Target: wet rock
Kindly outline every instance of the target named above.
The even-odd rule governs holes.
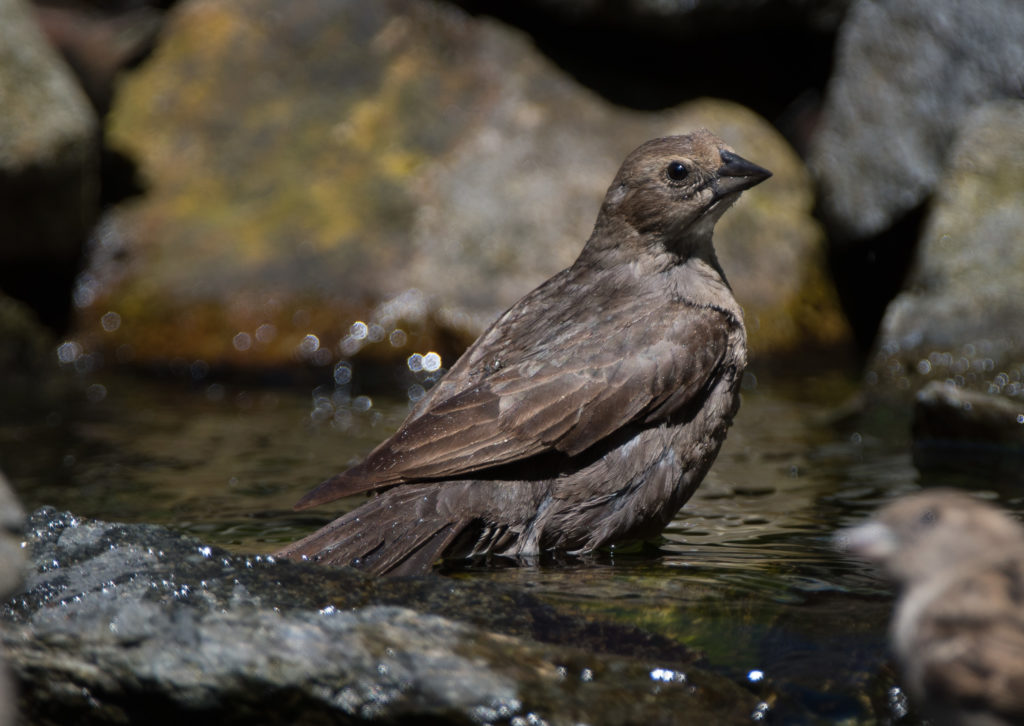
[[[97,123],[90,105],[63,62],[45,40],[26,4],[19,0],[0,0],[0,96],[4,110],[0,115],[0,241],[0,290],[30,302],[47,324],[59,326],[66,321],[68,306],[67,293],[82,246],[97,213],[98,181]]]
[[[966,390],[944,382],[932,381],[919,391],[915,400],[913,432],[916,439],[939,442],[960,441],[1007,445],[1019,448],[1024,455],[1024,397],[1015,398]]]
[[[1005,489],[1012,498],[1018,496],[1024,480],[1024,396],[1011,397],[997,392],[987,393],[963,389],[951,383],[931,381],[916,394],[913,413],[914,463],[920,470],[959,471],[968,473],[972,485],[998,490]]]
[[[832,244],[838,287],[864,348],[871,344],[887,303],[900,289],[927,204],[937,185],[942,184],[951,147],[966,116],[980,104],[993,99],[1020,97],[1023,89],[1020,70],[1024,65],[1024,5],[1016,0],[860,0],[852,4],[840,29],[833,73],[810,154],[810,164],[818,180],[820,211]]]
[[[33,560],[25,591],[4,605],[0,636],[21,689],[26,717],[33,723],[109,723],[158,718],[167,722],[184,717],[204,723],[414,722],[475,723],[622,723],[627,721],[745,723],[758,704],[750,693],[693,665],[689,656],[679,662],[680,647],[662,643],[677,660],[646,661],[581,649],[533,640],[506,631],[555,616],[574,638],[572,621],[518,591],[432,577],[380,583],[357,572],[233,555],[151,525],[128,525],[82,520],[44,508],[30,517],[27,548]],[[480,617],[508,623],[505,633],[492,632],[471,621]],[[413,611],[416,599],[444,615]],[[390,604],[405,588],[406,607]],[[653,639],[638,637],[641,650]]]
[[[487,18],[470,18],[454,8],[421,2],[364,3],[303,1],[284,14],[270,1],[240,5],[219,0],[196,0],[178,5],[154,57],[127,80],[112,113],[111,142],[138,160],[151,188],[146,198],[119,207],[101,226],[89,272],[80,279],[80,338],[86,350],[106,350],[111,359],[149,363],[177,358],[235,366],[328,365],[342,357],[401,360],[413,352],[441,351],[447,362],[510,303],[574,259],[591,229],[603,193],[625,154],[643,140],[705,123],[777,173],[771,184],[750,193],[721,231],[719,248],[733,284],[752,318],[752,346],[769,352],[840,340],[846,335],[824,269],[821,232],[809,215],[812,192],[795,154],[764,120],[737,106],[709,100],[652,114],[622,110],[583,89],[538,53],[523,35]],[[777,280],[775,260],[791,261],[798,273]],[[741,253],[730,268],[730,225]],[[102,324],[113,311],[117,327]]]
[[[939,187],[918,247],[917,255],[904,291],[890,303],[884,319],[869,379],[885,392],[895,389],[915,390],[928,380],[949,380],[962,387],[1013,396],[1024,396],[1024,304],[1020,282],[1024,273],[1024,110],[1024,101],[1004,101],[984,105],[967,118]]]

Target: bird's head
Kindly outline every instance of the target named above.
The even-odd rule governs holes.
[[[876,563],[893,579],[905,585],[935,576],[947,568],[954,568],[1015,552],[1024,554],[1024,528],[1006,513],[994,506],[961,492],[945,489],[933,489],[900,498],[883,507],[867,523],[839,532],[835,538],[839,549]]]
[[[640,146],[625,159],[606,195],[595,231],[595,241],[607,244],[621,241],[625,229],[647,245],[658,246],[685,258],[702,245],[709,245],[714,224],[743,191],[770,177],[771,172],[742,158],[710,131],[702,129],[689,134],[654,139]]]

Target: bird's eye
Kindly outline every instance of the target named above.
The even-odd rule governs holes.
[[[667,167],[666,172],[670,180],[677,181],[681,181],[686,178],[689,172],[686,166],[681,161],[671,161]]]

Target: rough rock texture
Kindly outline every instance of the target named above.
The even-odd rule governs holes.
[[[1020,97],[1024,91],[1021,69],[1024,65],[1024,5],[1016,0],[859,0],[852,5],[840,29],[832,75],[809,156],[819,186],[819,211],[828,233],[837,287],[861,347],[868,349],[873,343],[886,305],[901,288],[929,198],[942,177],[954,139],[966,116],[979,104],[992,99]]]
[[[593,224],[603,194],[625,154],[647,139],[705,123],[751,159],[777,173],[769,185],[748,195],[718,236],[726,271],[752,321],[751,346],[768,352],[840,341],[847,335],[824,271],[821,232],[810,216],[809,181],[792,151],[769,125],[741,107],[709,101],[651,115],[623,110],[584,90],[539,54],[521,34],[487,18],[470,18],[452,7],[422,2],[357,3],[303,0],[281,14],[275,4],[194,0],[177,5],[155,56],[125,81],[111,117],[111,142],[137,159],[150,186],[146,197],[117,209],[100,228],[90,270],[79,282],[81,340],[87,349],[117,350],[118,360],[159,361],[174,357],[235,365],[280,365],[297,359],[323,365],[346,355],[397,359],[415,351],[455,352],[476,336],[495,314],[576,257]],[[793,261],[798,273],[778,279],[776,261]],[[738,237],[739,260],[730,260],[730,235]]]
[[[85,521],[44,508],[30,517],[27,548],[32,559],[25,591],[3,607],[0,638],[21,689],[23,715],[32,723],[178,722],[183,717],[194,723],[584,723],[746,723],[757,705],[755,697],[729,681],[699,669],[681,646],[626,628],[572,620],[514,590],[437,578],[377,581],[350,570],[280,563],[261,557],[234,556],[154,526]],[[547,644],[526,638],[547,632],[576,646]],[[606,653],[632,647],[641,660]],[[486,630],[489,618],[504,632]],[[605,654],[587,648],[603,641]]]
[[[1022,369],[1024,362],[1024,298],[1020,282],[1024,277],[1024,101],[999,101],[981,107],[968,117],[943,176],[924,229],[906,289],[889,304],[882,326],[869,380],[884,388],[915,389],[928,379],[947,380],[981,391],[1023,396]]]
[[[1020,68],[1024,68],[1024,5],[1016,0],[859,0],[851,6],[840,32],[836,62],[812,156],[812,166],[820,181],[822,211],[837,240],[855,240],[877,235],[926,200],[942,177],[950,147],[965,116],[982,101],[1006,97],[1019,97],[1024,89]]]
[[[97,123],[90,105],[61,59],[49,45],[36,25],[27,5],[20,0],[0,0],[0,155],[0,290],[31,301],[47,322],[58,324],[66,317],[67,295],[73,270],[98,209],[98,177]]]

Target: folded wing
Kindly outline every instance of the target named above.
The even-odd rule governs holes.
[[[295,505],[297,509],[311,507],[343,496],[412,481],[456,477],[552,451],[575,456],[631,422],[658,423],[699,397],[715,376],[726,349],[730,322],[720,310],[688,308],[687,313],[673,317],[669,325],[649,325],[641,313],[613,345],[582,330],[562,330],[562,334],[578,335],[571,359],[545,360],[543,355],[527,356],[485,375],[456,364],[444,382],[445,396],[432,398],[426,407],[409,418],[396,433],[373,450],[362,463],[322,483]]]

